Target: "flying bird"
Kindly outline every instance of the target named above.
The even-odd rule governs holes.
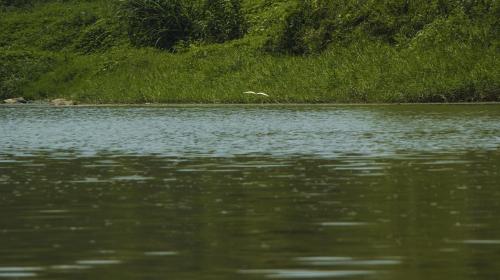
[[[269,97],[269,95],[263,92],[259,92],[257,93],[253,91],[247,91],[243,93],[248,94],[259,95]]]

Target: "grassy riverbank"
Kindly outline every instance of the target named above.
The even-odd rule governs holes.
[[[451,3],[443,8],[434,8],[436,0],[422,6],[395,12],[391,9],[398,6],[397,1],[380,1],[378,9],[360,10],[358,16],[353,12],[360,7],[346,5],[344,10],[308,1],[301,5],[291,1],[246,0],[242,2],[241,12],[244,17],[244,32],[233,37],[221,37],[224,33],[188,34],[180,40],[161,48],[137,42],[132,39],[130,25],[117,2],[100,0],[73,1],[26,1],[13,7],[4,0],[0,26],[0,98],[23,96],[30,99],[46,99],[63,97],[87,103],[249,103],[416,102],[500,101],[499,16],[499,4],[495,1],[484,1],[476,6],[463,6],[461,1],[442,1]],[[269,98],[242,94],[248,90],[268,92]],[[427,11],[426,18],[420,18],[422,11]],[[313,23],[298,19],[313,18]],[[203,26],[210,26],[211,21],[207,20]]]

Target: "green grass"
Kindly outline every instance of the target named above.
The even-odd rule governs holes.
[[[8,10],[0,21],[0,39],[0,97],[24,96],[31,99],[69,98],[85,103],[338,103],[500,101],[500,66],[498,37],[492,34],[491,25],[474,21],[468,22],[464,15],[458,14],[437,19],[426,25],[413,37],[395,42],[364,35],[355,30],[350,40],[330,42],[320,51],[304,55],[293,55],[280,52],[269,52],[267,48],[283,30],[283,23],[295,6],[289,1],[247,1],[243,2],[249,27],[246,37],[219,44],[209,44],[202,42],[188,42],[174,53],[157,49],[132,47],[114,14],[113,5],[106,1],[52,1],[32,7]],[[246,90],[263,91],[269,94],[269,98],[242,94]]]

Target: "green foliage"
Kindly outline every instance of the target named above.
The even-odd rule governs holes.
[[[35,0],[0,0],[0,9],[2,8],[6,9],[11,8],[17,8],[29,6],[33,4],[37,1]]]
[[[472,25],[481,27],[492,34],[498,35],[498,19],[500,15],[498,1],[492,0],[471,1],[465,0],[425,0],[421,1],[393,0],[372,1],[362,0],[299,0],[298,4],[289,14],[286,19],[281,31],[268,41],[267,49],[272,51],[298,54],[317,53],[327,48],[332,42],[341,43],[353,42],[365,38],[372,40],[378,40],[395,45],[407,43],[433,22],[446,20],[453,17],[463,15],[466,21],[455,21],[456,26],[448,32],[458,31],[463,32]]]
[[[114,19],[102,18],[95,22],[95,23],[84,28],[74,43],[74,47],[76,51],[86,54],[106,51],[115,46],[122,46],[127,44],[124,28]]]
[[[148,46],[171,50],[180,42],[201,40],[207,42],[221,43],[230,40],[242,37],[245,32],[245,21],[241,7],[241,0],[212,0],[196,1],[174,0],[126,0],[120,7],[122,20],[126,22],[130,39],[133,45],[141,47]]]
[[[85,0],[68,2],[67,1],[50,1],[30,9],[13,10],[5,13],[0,19],[0,46],[5,48],[22,49],[35,49],[49,51],[74,51],[85,53],[104,51],[114,46],[127,44],[128,39],[124,28],[115,15],[116,3]],[[45,2],[40,0],[36,3]]]
[[[122,17],[127,24],[128,32],[132,44],[136,46],[152,46],[164,49],[171,49],[178,41],[188,39],[193,29],[193,24],[189,8],[185,1],[181,0],[129,0],[123,2],[121,9]]]
[[[110,1],[102,0],[35,0],[4,9],[0,18],[0,97],[22,96],[32,98],[66,97],[83,102],[98,103],[176,102],[184,103],[339,102],[423,102],[500,101],[499,22],[499,1],[485,0],[432,0],[416,1],[394,0],[272,0],[197,0],[193,1],[139,0]],[[241,94],[248,90],[269,92],[270,98]],[[264,52],[262,46],[272,52]]]
[[[12,97],[19,96],[23,93],[25,86],[31,82],[35,81],[42,75],[54,67],[57,61],[55,56],[45,53],[28,51],[12,51],[4,49],[0,49],[0,99],[8,98]]]
[[[201,21],[201,29],[202,37],[207,41],[221,43],[230,40],[240,38],[246,33],[246,24],[242,9],[240,0],[206,0],[203,7],[203,17]]]
[[[24,48],[34,48],[49,51],[58,51],[69,48],[75,41],[79,37],[81,30],[93,24],[97,21],[98,17],[95,6],[87,3],[69,5],[55,2],[46,4],[38,8],[27,11],[22,10],[10,12],[0,18],[0,47]]]

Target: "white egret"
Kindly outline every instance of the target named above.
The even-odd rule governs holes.
[[[259,92],[257,93],[253,91],[247,91],[243,93],[247,94],[251,94],[264,96],[269,97],[269,95],[263,92]]]

